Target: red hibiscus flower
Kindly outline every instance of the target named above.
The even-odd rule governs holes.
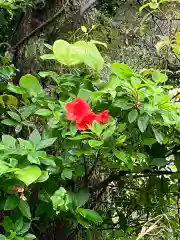
[[[104,124],[108,122],[109,118],[109,112],[110,111],[106,110],[101,113],[97,114],[96,121],[100,123],[103,123]]]
[[[104,124],[108,122],[109,118],[109,112],[110,111],[106,110],[104,112],[97,114],[91,111],[89,104],[84,100],[80,98],[77,98],[71,102],[67,103],[65,107],[66,109],[66,114],[67,120],[71,120],[76,122],[76,128],[79,130],[87,130],[89,125],[92,125],[95,120],[99,123],[100,123]]]
[[[78,121],[77,119],[76,124],[76,128],[79,130],[86,130],[88,129],[88,125],[92,125],[93,121],[96,120],[97,115],[95,113],[91,112],[89,112],[86,116],[82,117],[84,118]]]
[[[88,103],[82,99],[81,98],[77,98],[71,102],[67,103],[65,106],[67,114],[66,117],[67,115],[67,120],[80,120],[90,112],[90,107]]]

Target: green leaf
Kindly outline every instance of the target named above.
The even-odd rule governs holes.
[[[27,94],[27,92],[24,88],[14,85],[10,83],[8,83],[8,90],[9,90],[14,93],[19,94],[23,94],[21,95]]]
[[[136,109],[132,110],[130,113],[129,111],[128,117],[128,121],[131,123],[135,121],[137,119],[138,115],[138,111]]]
[[[156,138],[157,142],[161,144],[163,143],[164,136],[163,135],[160,131],[153,127],[152,129]]]
[[[155,2],[150,2],[149,5],[150,8],[155,10],[156,9],[159,7],[159,3]]]
[[[103,140],[104,140],[112,136],[114,133],[116,129],[116,125],[114,124],[113,124],[109,126],[108,127],[103,133],[102,136]]]
[[[103,145],[103,141],[93,140],[89,140],[88,142],[91,148],[92,146],[92,148],[95,147],[99,147]]]
[[[126,136],[124,135],[122,135],[118,137],[116,141],[116,144],[119,145],[123,144],[126,140]]]
[[[141,132],[143,133],[146,129],[148,125],[149,121],[149,116],[146,114],[141,115],[138,119],[138,126]]]
[[[39,57],[43,60],[55,60],[56,59],[54,55],[52,54],[45,54]]]
[[[29,234],[29,233],[23,237],[25,238],[23,239],[27,240],[31,240],[36,239],[36,236],[32,234]]]
[[[118,77],[123,78],[131,77],[133,75],[133,71],[132,70],[127,64],[119,63],[113,63],[112,65],[112,69],[113,73],[117,75]]]
[[[31,214],[29,205],[26,200],[25,202],[24,200],[20,199],[19,206],[18,205],[20,212],[21,210],[22,215],[27,218],[30,219],[31,219]]]
[[[102,223],[103,221],[102,217],[96,212],[94,210],[79,208],[78,210],[79,214],[90,221],[97,223]]]
[[[11,111],[7,111],[8,115],[15,120],[20,123],[21,121],[21,120],[20,116],[16,113]]]
[[[9,126],[15,126],[19,123],[15,121],[10,119],[5,119],[0,122],[3,124]]]
[[[11,217],[5,216],[3,220],[2,225],[6,232],[10,232],[14,230],[14,226],[13,221],[9,218]]]
[[[18,231],[18,235],[23,235],[28,232],[31,226],[31,222],[24,222],[23,226],[19,232]],[[24,240],[24,238],[22,239]]]
[[[88,202],[89,198],[89,192],[83,190],[81,191],[76,194],[75,195],[75,202],[77,207],[80,207],[84,205]]]
[[[81,134],[83,135],[76,135],[78,136],[67,138],[71,140],[77,140],[75,141],[80,140],[81,140],[89,138],[90,136],[86,134]]]
[[[32,75],[28,74],[23,76],[22,76],[19,83],[20,87],[25,88],[28,92],[30,95],[34,95],[34,94],[38,95],[41,91],[42,93],[42,89],[40,84],[36,77]]]
[[[46,139],[39,142],[36,147],[36,150],[40,150],[51,146],[53,145],[57,138],[48,138],[50,139]]]
[[[143,139],[143,144],[146,145],[153,145],[156,141],[156,139],[154,138],[147,138]]]
[[[109,80],[107,84],[106,84],[104,89],[102,90],[110,89],[115,90],[119,85],[120,87],[121,82],[119,78],[120,77],[118,77],[114,75],[112,75]]]
[[[40,177],[38,178],[36,182],[44,182],[48,180],[49,179],[49,175],[48,171],[42,171],[42,173]]]
[[[101,124],[95,121],[94,121],[92,125],[92,126],[89,127],[89,129],[99,137],[100,137],[101,134],[103,130],[104,126]]]
[[[41,171],[39,167],[32,165],[33,166],[29,166],[25,168],[17,170],[15,173],[17,178],[26,184],[27,186],[36,181],[41,175]]]
[[[36,111],[35,114],[39,116],[48,116],[52,115],[52,111],[51,111],[48,109],[40,109]]]
[[[5,212],[7,210],[12,210],[16,208],[18,206],[19,202],[19,198],[17,196],[13,195],[11,196],[9,196],[6,200],[4,207]]]
[[[61,176],[63,179],[68,178],[66,179],[71,179],[72,177],[72,170],[67,168],[65,168],[62,173]]]
[[[163,167],[167,165],[168,163],[168,161],[164,158],[155,158],[151,161],[151,165],[156,166]]]
[[[22,229],[24,221],[23,223],[23,217],[20,217],[15,223],[14,228],[17,233]]]
[[[122,151],[115,150],[114,153],[114,154],[117,158],[125,163],[127,163],[129,159],[129,156],[126,152]]]
[[[3,135],[2,138],[2,143],[6,146],[11,148],[15,148],[16,146],[16,139],[9,135]]]
[[[83,88],[82,90],[82,87],[79,91],[78,96],[79,97],[87,101],[89,100],[92,94],[92,91],[88,90]]]
[[[39,143],[41,140],[41,136],[38,130],[36,129],[30,134],[29,139],[29,140],[35,144],[35,145]]]
[[[168,79],[167,75],[166,75],[162,73],[158,70],[155,70],[152,74],[152,79],[157,83],[163,83],[167,81]]]
[[[8,240],[4,235],[0,234],[0,240]]]
[[[29,153],[27,156],[27,158],[30,163],[40,165],[40,161],[38,156],[36,152],[31,152],[33,153]]]
[[[95,45],[91,42],[79,41],[73,44],[69,44],[69,43],[63,40],[56,40],[53,46],[53,51],[54,55],[57,60],[58,61],[63,64],[69,66],[75,65],[80,63],[84,63],[95,70],[99,70],[103,68],[104,61],[98,50]]]

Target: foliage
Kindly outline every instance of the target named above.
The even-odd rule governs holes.
[[[169,94],[170,85],[166,85],[168,78],[164,73],[158,70],[145,70],[141,73],[135,73],[128,65],[120,63],[107,64],[109,71],[108,82],[100,78],[104,60],[95,45],[95,41],[88,42],[82,41],[71,45],[65,41],[59,40],[54,43],[52,55],[44,55],[43,59],[52,59],[68,66],[83,64],[91,71],[89,76],[83,77],[76,75],[59,75],[54,72],[39,72],[40,78],[50,78],[54,90],[50,89],[51,94],[47,93],[42,87],[39,80],[34,76],[29,74],[22,76],[19,82],[19,86],[9,82],[5,94],[16,99],[5,104],[1,101],[1,119],[2,139],[0,145],[0,176],[2,183],[0,188],[1,194],[1,209],[7,214],[2,223],[4,231],[4,239],[33,239],[40,234],[33,226],[40,226],[41,222],[48,225],[51,218],[64,219],[70,228],[81,225],[85,228],[90,228],[105,221],[111,221],[114,208],[109,213],[95,207],[99,200],[97,196],[98,190],[106,190],[108,183],[121,180],[121,172],[125,175],[134,172],[154,171],[154,169],[163,170],[179,168],[178,164],[175,168],[176,161],[166,158],[171,148],[179,144],[179,130],[180,124],[179,103],[173,101]],[[93,183],[92,176],[97,166],[102,170],[107,183],[103,184],[103,179],[98,185]],[[77,126],[89,112],[96,118],[87,121],[85,129]],[[175,185],[175,180],[168,176],[167,181],[168,189]],[[157,157],[153,151],[157,147],[163,149],[163,154]],[[86,107],[80,105],[76,98],[81,100]],[[106,114],[104,120],[104,110],[108,110]],[[154,182],[158,181],[158,177],[154,177]]]

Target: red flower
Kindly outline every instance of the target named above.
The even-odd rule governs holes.
[[[96,121],[100,123],[103,123],[104,124],[108,122],[109,118],[109,112],[110,111],[106,110],[101,113],[97,114]]]
[[[88,129],[88,125],[92,125],[93,121],[96,120],[97,115],[95,113],[91,112],[90,112],[85,116],[84,117],[84,118],[79,121],[77,119],[76,124],[76,128],[79,130],[86,130]]]
[[[67,103],[65,106],[67,113],[67,120],[78,120],[78,121],[80,120],[90,112],[90,107],[88,103],[82,99],[81,98],[77,98],[71,102]]]
[[[89,125],[92,125],[95,120],[99,123],[103,123],[101,124],[107,123],[107,122],[109,119],[109,112],[110,111],[106,110],[104,112],[97,114],[91,111],[89,104],[84,100],[80,98],[76,98],[76,99],[71,102],[70,102],[65,105],[66,111],[67,120],[71,120],[76,122],[76,128],[79,130],[87,130]]]

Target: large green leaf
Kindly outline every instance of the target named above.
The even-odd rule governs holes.
[[[0,240],[7,240],[6,236],[2,235],[1,233],[0,235]]]
[[[36,77],[32,75],[28,74],[26,75],[25,75],[22,77],[21,78],[19,83],[20,87],[25,88],[30,95],[34,95],[34,94],[36,95],[40,93],[41,91],[42,93],[42,89],[40,84]]]
[[[41,171],[39,167],[32,165],[33,166],[29,166],[25,168],[17,170],[15,174],[16,174],[16,177],[27,185],[27,186],[36,181],[41,175]]]
[[[103,220],[101,216],[96,212],[94,210],[79,208],[78,210],[79,214],[88,220],[96,223],[100,223],[104,221]]]
[[[25,201],[21,199],[20,198],[19,207],[18,205],[20,212],[21,210],[22,215],[25,217],[29,219],[31,219],[31,214],[29,204]]]
[[[53,46],[53,52],[56,59],[61,63],[68,66],[75,65],[80,63],[84,63],[93,69],[98,71],[103,68],[104,61],[101,55],[95,45],[91,42],[79,41],[73,44],[69,44],[69,43],[63,40],[56,40]]]

